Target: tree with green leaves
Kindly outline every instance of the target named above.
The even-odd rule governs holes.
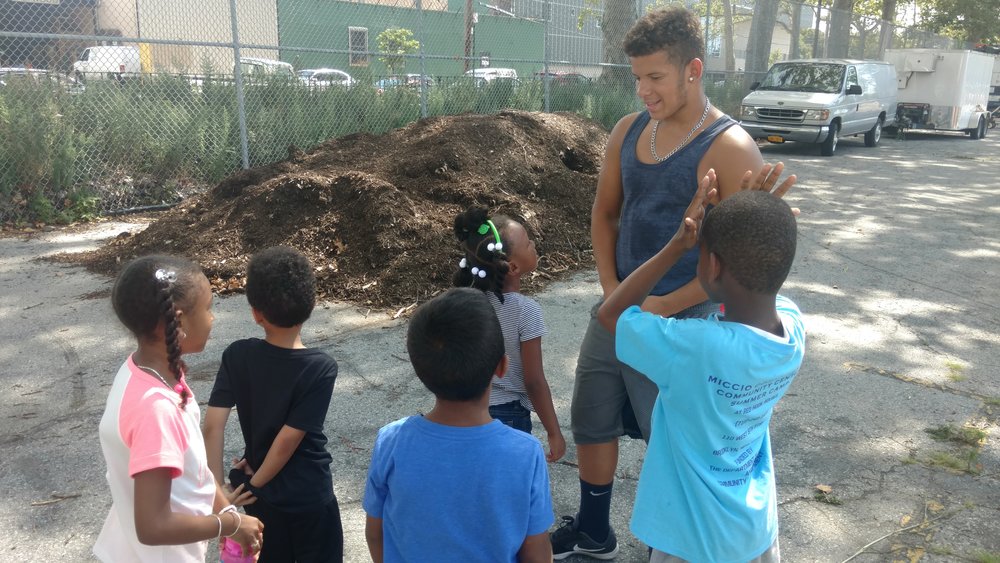
[[[415,39],[411,30],[403,28],[387,28],[377,35],[376,42],[381,55],[379,59],[388,69],[389,74],[402,73],[405,69],[406,55],[416,53],[419,49],[420,45],[419,41]]]
[[[965,42],[994,44],[1000,42],[1000,0],[916,0],[921,20],[920,25],[929,31],[951,37]]]

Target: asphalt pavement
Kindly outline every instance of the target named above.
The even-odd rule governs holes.
[[[789,562],[894,561],[1000,561],[1000,352],[1000,240],[1000,132],[981,141],[909,131],[905,141],[884,137],[881,147],[866,149],[861,138],[843,139],[834,158],[818,157],[816,147],[792,144],[763,146],[764,159],[784,162],[801,180],[787,200],[800,209],[798,257],[783,291],[803,309],[808,332],[806,359],[798,377],[777,407],[771,427],[778,489],[781,556]],[[40,256],[91,249],[124,230],[142,229],[142,223],[109,222],[0,238],[0,491],[0,557],[8,561],[86,561],[111,503],[96,431],[111,379],[134,343],[113,317],[108,300],[111,280]],[[404,344],[406,319],[341,303],[323,303],[304,328],[304,342],[330,352],[341,366],[326,427],[344,525],[347,561],[367,561],[361,498],[373,440],[380,425],[430,408],[433,399],[410,371]],[[576,453],[569,433],[569,408],[576,357],[591,307],[599,293],[595,272],[583,272],[538,294],[550,333],[543,341],[545,370],[569,447],[564,460],[549,466],[556,516],[575,512],[578,496]],[[206,401],[222,349],[232,340],[258,334],[243,296],[217,298],[215,326],[207,350],[188,359],[191,383],[200,402]],[[624,440],[611,515],[622,547],[619,562],[643,561],[647,550],[628,532],[628,520],[644,450],[642,442]],[[227,451],[235,455],[242,448],[234,416],[227,431]]]

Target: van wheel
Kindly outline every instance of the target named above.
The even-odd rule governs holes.
[[[832,156],[836,149],[839,138],[839,123],[835,122],[830,125],[830,132],[827,138],[822,143],[820,152],[822,156]]]
[[[879,117],[871,130],[866,133],[864,138],[866,147],[873,147],[877,146],[881,138],[882,132],[882,121]]]

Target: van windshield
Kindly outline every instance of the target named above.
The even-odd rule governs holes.
[[[802,92],[837,93],[841,91],[844,79],[845,65],[828,63],[778,63],[771,68],[759,86],[757,90],[795,91]]]

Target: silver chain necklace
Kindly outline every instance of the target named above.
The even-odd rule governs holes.
[[[700,119],[683,140],[672,150],[666,155],[661,157],[656,154],[656,134],[660,120],[655,121],[652,127],[650,143],[651,155],[656,162],[663,162],[669,158],[686,145],[692,136],[704,123],[711,107],[710,100],[706,99],[706,106]]]
[[[176,389],[170,385],[165,379],[158,371],[154,369],[149,367],[136,364],[139,368],[144,370],[154,375],[169,389],[176,391]]]

